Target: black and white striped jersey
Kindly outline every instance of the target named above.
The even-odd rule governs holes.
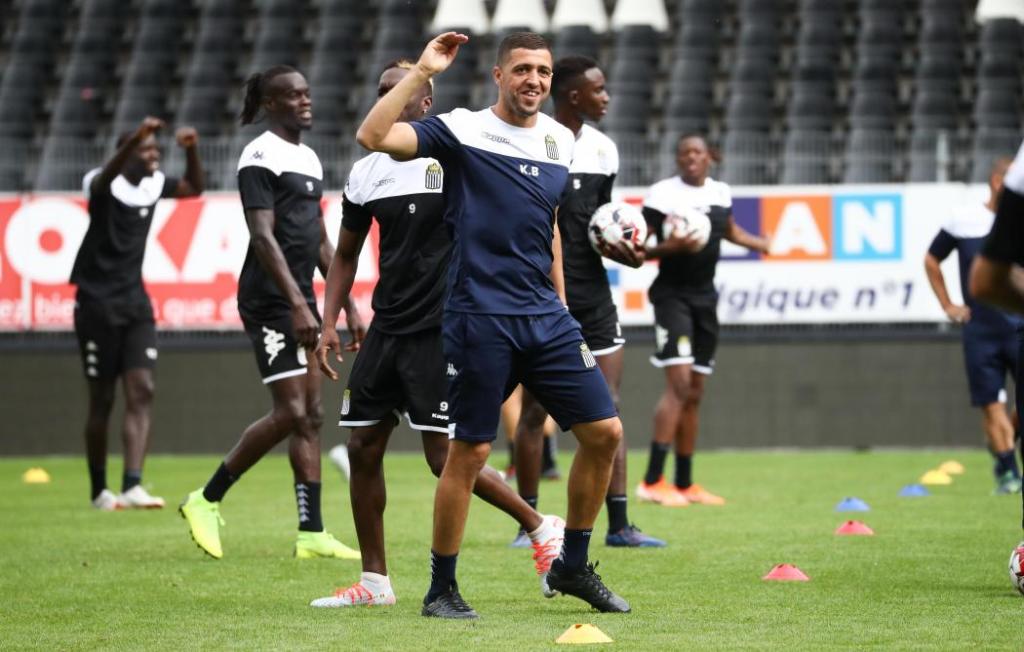
[[[562,242],[564,275],[568,304],[572,310],[584,309],[612,301],[606,270],[600,256],[589,243],[588,230],[590,220],[597,208],[611,200],[611,193],[619,165],[619,155],[615,143],[603,133],[584,123],[576,141],[568,179],[558,210],[558,221]]]
[[[380,229],[379,256],[379,277],[372,299],[374,328],[389,334],[405,334],[440,326],[446,289],[446,276],[451,250],[451,241],[444,222],[443,171],[436,159],[422,158],[400,163],[383,153],[373,153],[354,163],[344,191],[342,226],[352,232],[365,232],[375,217]]]
[[[238,164],[238,185],[244,210],[261,209],[273,210],[275,219],[273,233],[283,253],[290,271],[302,293],[316,315],[313,276],[318,260],[322,229],[322,213],[321,206],[323,173],[321,163],[315,152],[304,144],[292,144],[267,130],[248,144],[243,151]],[[243,318],[258,321],[279,316],[292,310],[289,302],[272,277],[262,266],[250,243],[239,279],[238,308]]]
[[[178,182],[158,171],[142,179],[138,185],[133,185],[122,175],[117,176],[108,188],[102,188],[92,195],[90,185],[101,169],[97,168],[86,174],[83,180],[83,189],[88,203],[89,225],[74,262],[70,281],[77,286],[79,300],[112,300],[125,303],[149,303],[142,281],[142,266],[146,244],[156,204],[160,198],[173,196]]]
[[[651,186],[644,201],[643,212],[649,227],[649,232],[655,234],[659,242],[663,240],[662,223],[668,214],[682,215],[687,209],[695,208],[708,216],[711,226],[709,241],[701,251],[693,254],[684,253],[663,257],[659,263],[659,274],[650,288],[651,301],[680,291],[701,292],[714,291],[714,278],[720,255],[720,243],[725,234],[732,211],[731,188],[726,184],[708,177],[700,187],[688,185],[678,175],[660,181]]]

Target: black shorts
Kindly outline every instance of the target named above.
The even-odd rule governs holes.
[[[584,340],[578,324],[565,309],[550,314],[515,316],[446,312],[442,330],[450,402],[452,406],[448,437],[461,441],[490,442],[496,438],[501,406],[520,382],[540,403],[564,431],[575,425],[615,417],[618,413],[596,360]]]
[[[662,367],[691,364],[694,372],[711,375],[714,365],[714,356],[718,341],[719,325],[717,314],[717,292],[695,294],[684,294],[663,298],[653,304],[655,319],[656,352],[650,359],[653,366]]]
[[[347,427],[372,426],[387,418],[399,419],[403,413],[411,426],[415,430],[448,433],[448,412],[446,366],[442,350],[441,328],[437,327],[415,333],[399,335],[386,334],[374,329],[372,323],[355,359],[343,398],[339,425]]]
[[[575,310],[570,309],[571,315],[580,325],[583,336],[592,354],[596,357],[610,354],[622,348],[625,343],[615,304],[609,301],[596,306]]]
[[[253,345],[257,363],[263,383],[268,384],[284,378],[305,374],[307,370],[307,356],[305,348],[300,345],[294,336],[291,314],[284,314],[271,318],[263,317],[256,320],[242,316],[243,326]]]
[[[139,368],[154,369],[158,355],[155,326],[151,305],[147,303],[124,305],[87,301],[76,301],[74,313],[74,324],[85,375],[89,379],[114,380],[125,371]]]
[[[1006,402],[1005,381],[1007,374],[1015,375],[1018,363],[1018,336],[1015,332],[1001,333],[988,333],[972,328],[969,321],[963,332],[963,347],[972,407],[980,407],[997,402]]]

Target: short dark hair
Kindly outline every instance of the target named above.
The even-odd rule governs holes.
[[[685,141],[691,139],[700,139],[704,144],[705,148],[710,149],[710,145],[706,137],[701,133],[696,131],[692,131],[681,134],[676,141],[676,147],[678,148]]]
[[[497,65],[501,66],[507,60],[510,53],[513,49],[544,50],[551,50],[550,46],[544,37],[538,34],[530,32],[514,32],[507,35],[500,43],[497,54]]]
[[[555,62],[551,87],[551,94],[556,100],[564,98],[582,76],[588,71],[595,68],[599,68],[598,62],[590,57],[574,55],[564,57]]]

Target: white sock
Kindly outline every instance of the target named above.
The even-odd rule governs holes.
[[[548,516],[543,516],[541,524],[533,531],[527,533],[531,541],[535,543],[543,542],[550,538],[551,531],[554,529],[552,526],[554,519]]]
[[[362,572],[360,580],[363,585],[372,593],[388,592],[392,590],[389,576],[371,572]]]

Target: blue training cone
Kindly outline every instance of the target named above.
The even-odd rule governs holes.
[[[854,511],[863,512],[870,511],[869,505],[861,499],[854,497],[846,497],[836,505],[835,510],[840,512],[847,511]]]
[[[899,492],[899,496],[904,497],[925,497],[931,495],[927,488],[919,484],[910,484],[903,487]]]

